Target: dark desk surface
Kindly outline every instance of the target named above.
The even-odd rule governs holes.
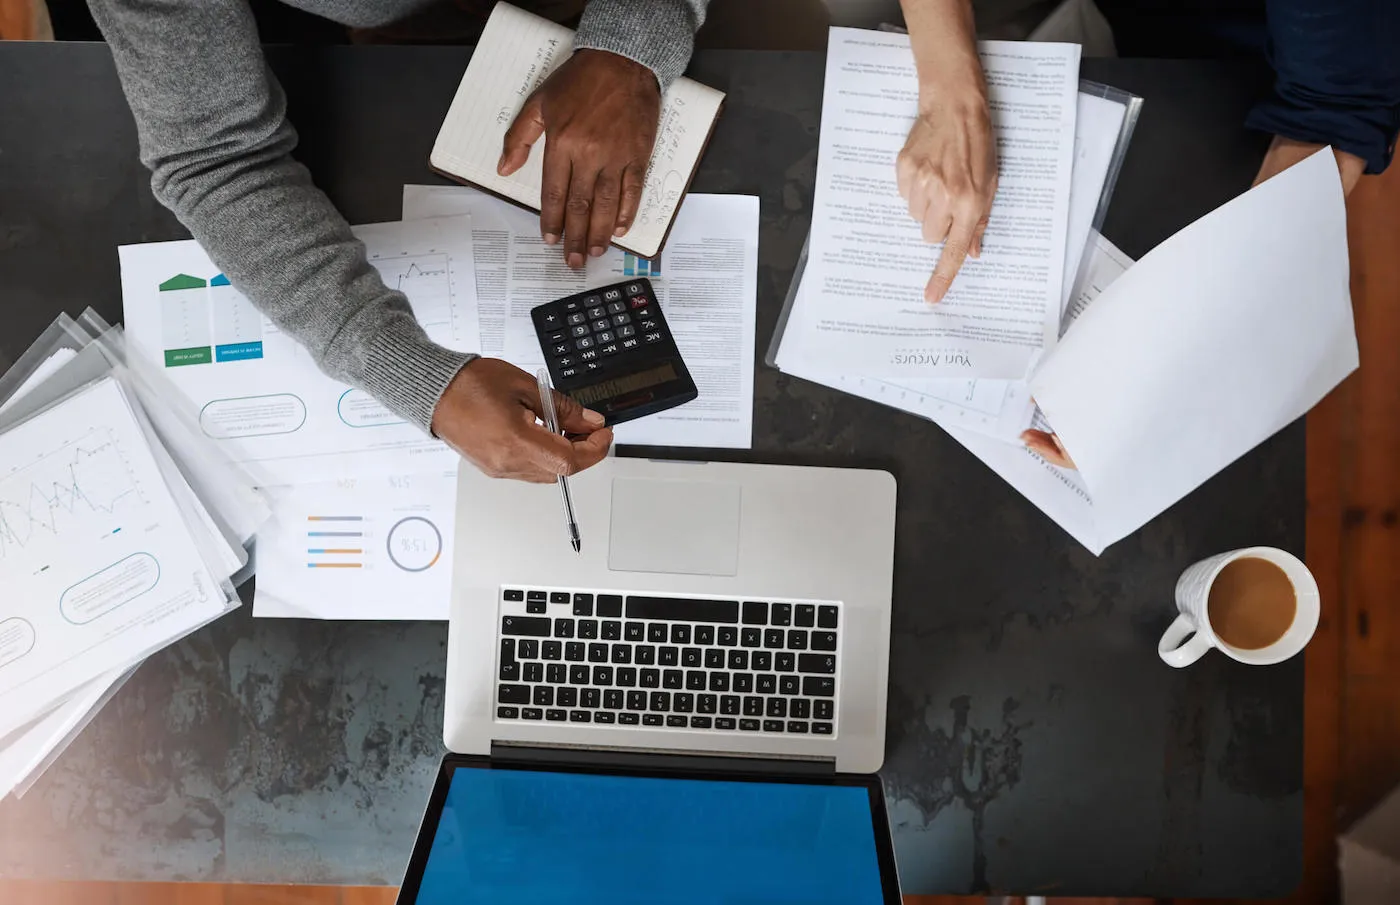
[[[900,484],[887,782],[905,891],[1196,896],[1280,895],[1295,885],[1300,871],[1303,661],[1250,669],[1216,654],[1181,672],[1159,663],[1154,643],[1173,616],[1173,580],[1193,560],[1233,547],[1264,543],[1303,551],[1303,431],[1296,423],[1099,559],[1090,555],[932,424],[760,368],[756,383],[755,459],[887,467]],[[246,608],[151,659],[25,799],[0,805],[0,876],[393,884],[399,880],[440,751],[445,628],[438,624],[342,624],[252,620]],[[176,221],[152,200],[108,54],[101,45],[0,45],[0,368],[7,366],[57,313],[94,306],[108,319],[120,318],[117,244],[184,237]],[[353,223],[397,219],[403,183],[431,181],[427,152],[470,52],[466,48],[365,48],[272,50],[303,139],[299,155]],[[1141,93],[1147,101],[1104,231],[1133,257],[1248,186],[1264,144],[1239,126],[1257,83],[1253,73],[1219,64],[1085,60],[1084,76]],[[761,196],[758,346],[766,346],[810,217],[823,68],[819,54],[703,53],[692,71],[730,96],[694,189]]]

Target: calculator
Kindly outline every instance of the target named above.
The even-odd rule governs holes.
[[[532,319],[555,388],[586,407],[603,414],[609,426],[675,407],[697,398],[698,391],[677,349],[649,279],[638,278],[576,294],[533,308]]]

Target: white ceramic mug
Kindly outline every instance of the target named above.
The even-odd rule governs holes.
[[[1251,547],[1212,556],[1188,567],[1178,580],[1175,595],[1180,614],[1163,635],[1158,646],[1159,655],[1169,666],[1182,667],[1193,663],[1214,646],[1238,662],[1254,665],[1269,665],[1285,660],[1302,650],[1315,632],[1320,613],[1320,596],[1315,579],[1300,560],[1285,551],[1269,547]],[[1281,568],[1291,582],[1296,600],[1296,609],[1292,623],[1278,640],[1262,649],[1242,649],[1228,645],[1218,638],[1209,623],[1207,606],[1210,588],[1221,570],[1230,562],[1249,557],[1263,559]]]

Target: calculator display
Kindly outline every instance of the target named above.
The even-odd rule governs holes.
[[[660,366],[644,371],[602,381],[571,391],[570,395],[579,403],[586,406],[598,401],[623,395],[676,380],[679,376],[672,363],[668,362]]]

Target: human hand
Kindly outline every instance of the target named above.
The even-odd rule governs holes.
[[[614,437],[610,428],[603,427],[603,415],[583,408],[569,397],[554,391],[554,401],[561,428],[576,439],[554,434],[535,420],[543,415],[537,380],[526,372],[500,359],[480,358],[469,362],[453,379],[436,406],[432,421],[432,432],[488,476],[540,483],[555,482],[557,475],[570,475],[598,463],[605,457]]]
[[[1051,464],[1062,468],[1074,470],[1076,466],[1056,434],[1032,429],[1022,432],[1020,438],[1027,448],[1039,455]]]
[[[981,245],[997,184],[996,147],[985,92],[978,87],[942,99],[939,103],[920,105],[921,110],[896,161],[897,181],[900,194],[908,203],[909,214],[922,224],[922,238],[930,244],[945,242],[935,269],[924,290],[925,300],[934,304],[943,298],[967,256],[980,257]]]
[[[1308,157],[1326,145],[1294,140],[1275,135],[1253,183],[1257,185]],[[1334,148],[1333,152],[1338,166],[1345,197],[1349,194],[1364,173],[1365,161],[1355,155]]]
[[[661,93],[655,74],[641,64],[611,52],[584,49],[574,53],[528,99],[505,135],[498,173],[507,177],[527,161],[531,147],[543,135],[549,136],[544,149],[540,222],[545,243],[556,244],[563,235],[566,260],[570,268],[582,268],[586,255],[601,256],[613,238],[623,236],[633,223],[639,204],[658,125]]]

